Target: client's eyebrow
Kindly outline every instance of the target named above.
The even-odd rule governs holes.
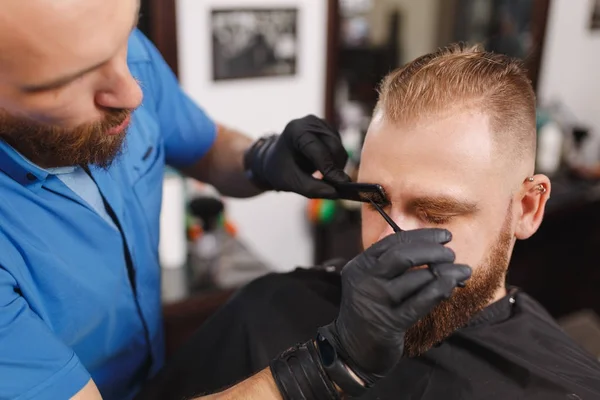
[[[471,214],[477,212],[479,208],[476,203],[447,196],[426,196],[413,199],[409,201],[408,205],[410,209],[424,209],[433,212],[452,214]]]

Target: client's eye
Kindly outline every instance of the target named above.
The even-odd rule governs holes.
[[[431,214],[425,211],[419,211],[419,216],[422,220],[432,224],[439,225],[448,223],[452,217],[451,215],[439,215]]]

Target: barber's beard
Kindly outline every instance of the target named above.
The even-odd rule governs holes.
[[[427,315],[406,331],[404,354],[408,357],[417,357],[445,339],[458,329],[465,326],[474,315],[482,310],[491,303],[499,288],[505,284],[505,276],[509,261],[509,254],[512,238],[510,230],[511,220],[511,213],[509,212],[499,237],[483,263],[473,270],[471,278],[467,280],[465,288],[456,288],[450,298],[439,304]]]
[[[112,110],[107,112],[101,121],[82,125],[72,129],[68,129],[44,124],[21,117],[14,116],[0,109],[0,138],[5,141],[34,163],[41,167],[46,168],[81,165],[94,165],[107,169],[121,152],[127,129],[115,135],[106,134],[110,129],[121,125],[131,113],[131,110]]]

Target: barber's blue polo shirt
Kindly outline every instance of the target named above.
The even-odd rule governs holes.
[[[144,94],[143,105],[134,113],[124,153],[107,171],[91,167],[91,175],[108,206],[104,214],[74,191],[57,175],[31,164],[4,142],[0,144],[0,399],[66,399],[78,392],[92,377],[105,399],[130,399],[145,381],[163,365],[163,350],[158,249],[162,182],[165,163],[176,167],[190,165],[202,157],[213,143],[216,133],[215,125],[181,90],[174,76],[157,51],[141,33],[136,30],[130,38],[128,62],[133,75],[140,81]]]

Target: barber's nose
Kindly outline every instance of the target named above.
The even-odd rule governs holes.
[[[138,82],[131,74],[126,64],[112,71],[107,84],[96,95],[95,101],[100,106],[105,108],[120,109],[135,109],[140,106],[143,98],[142,90]]]

